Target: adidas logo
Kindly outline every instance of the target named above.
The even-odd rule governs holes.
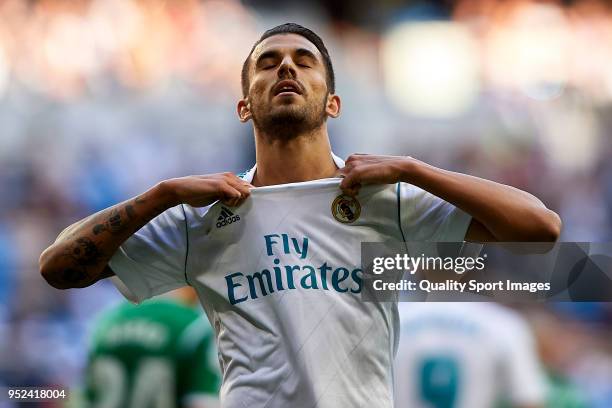
[[[225,207],[221,207],[221,211],[219,216],[217,220],[216,227],[220,228],[238,221],[240,220],[240,216],[235,214],[231,211]]]

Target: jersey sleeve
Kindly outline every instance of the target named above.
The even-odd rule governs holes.
[[[186,215],[181,204],[167,210],[149,222],[122,244],[118,250],[109,261],[109,265],[118,278],[113,281],[118,290],[130,301],[138,303],[153,296],[161,294],[186,285],[185,268],[188,246]]]
[[[535,340],[531,334],[530,330],[526,323],[522,322],[516,322],[510,325],[512,328],[507,337],[508,341],[504,355],[506,360],[507,389],[509,398],[511,403],[518,406],[538,406],[543,404],[545,400],[546,388],[544,373],[539,361],[536,349]]]
[[[397,191],[398,199],[398,209],[402,232],[405,240],[410,241],[455,242],[464,241],[466,233],[472,219],[470,215],[448,202],[420,188],[408,183],[398,183]]]

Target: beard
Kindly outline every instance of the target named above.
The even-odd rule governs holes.
[[[326,94],[324,100],[319,103],[308,103],[304,105],[289,104],[276,107],[273,109],[267,109],[263,103],[255,103],[252,108],[252,117],[255,127],[271,141],[277,140],[284,141],[288,141],[311,133],[322,126],[326,119],[325,107],[327,96]]]

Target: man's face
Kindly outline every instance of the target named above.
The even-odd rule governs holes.
[[[323,124],[327,115],[336,116],[338,112],[328,109],[329,99],[326,78],[326,70],[322,56],[314,44],[298,34],[279,34],[267,38],[257,46],[250,57],[249,70],[249,92],[246,98],[239,103],[238,109],[241,120],[246,121],[252,118],[256,127],[276,139],[290,139],[300,134],[316,129]],[[240,106],[247,106],[248,114],[244,116]]]

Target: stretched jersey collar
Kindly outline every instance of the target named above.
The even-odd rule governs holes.
[[[256,168],[256,163],[251,169],[246,172],[239,175],[241,178],[250,183],[251,183],[255,174]],[[343,160],[332,152],[331,153],[332,157],[337,167],[340,168],[344,167],[345,164]]]

